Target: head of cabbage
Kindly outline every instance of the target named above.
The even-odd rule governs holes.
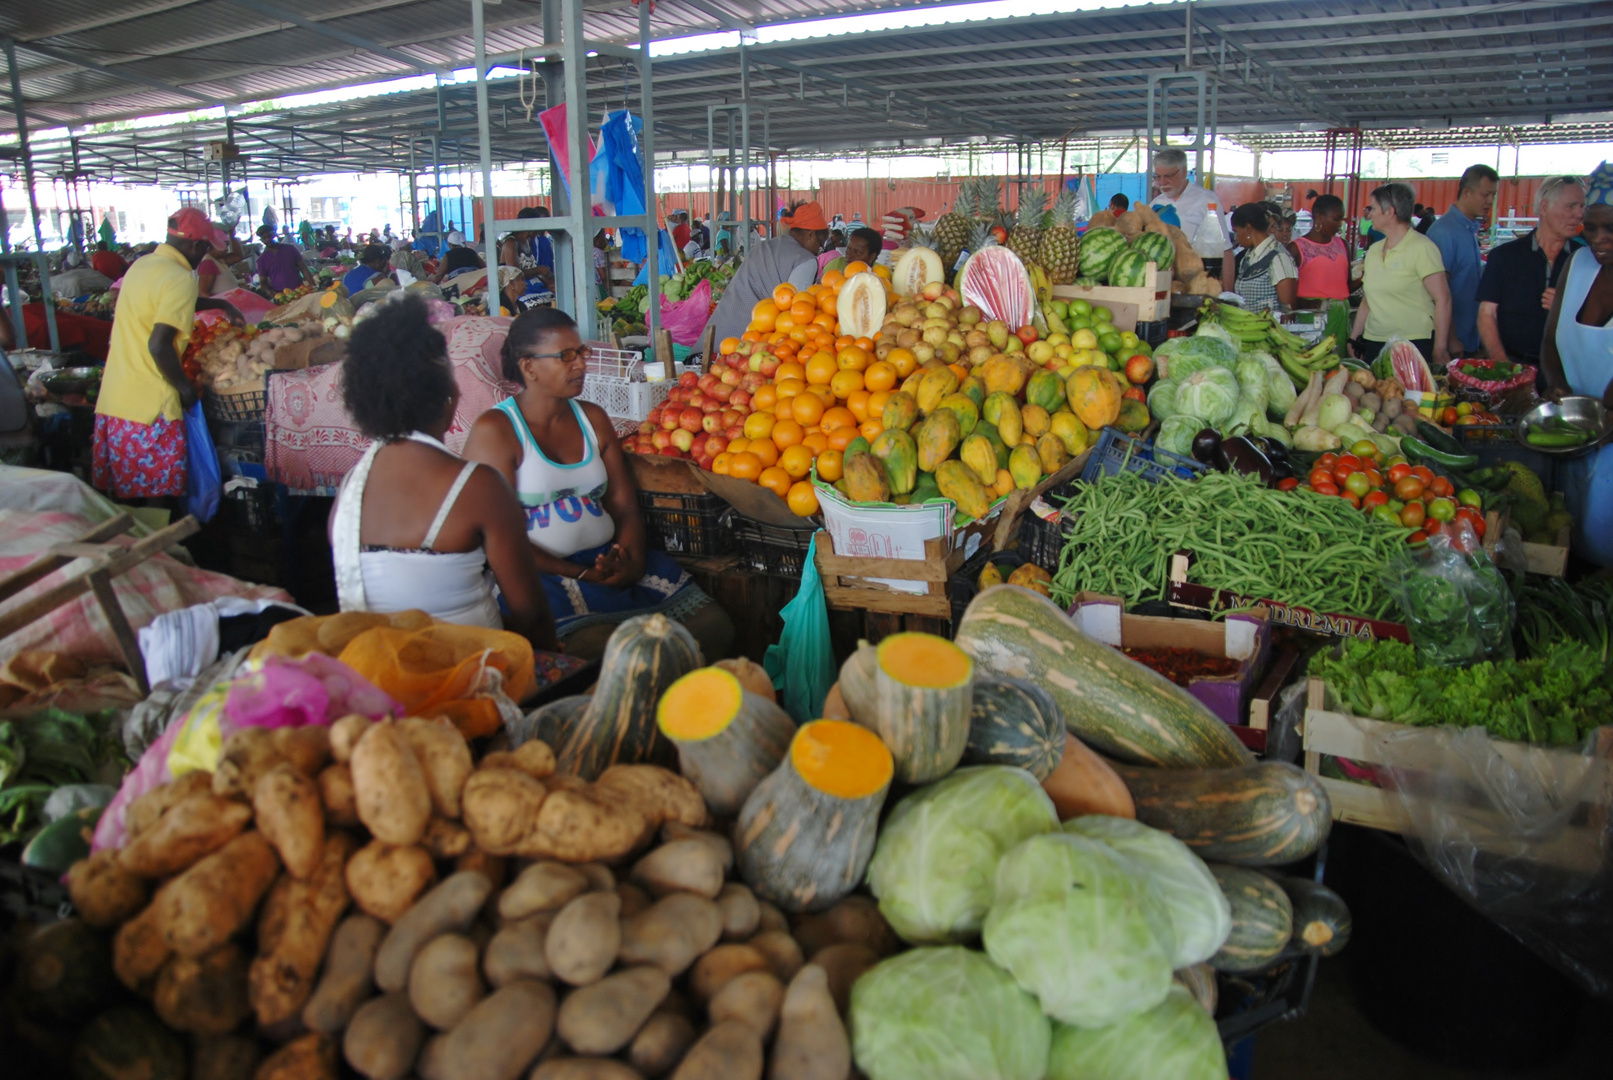
[[[1146,403],[1150,413],[1155,419],[1163,421],[1176,414],[1175,400],[1178,384],[1175,379],[1161,378],[1146,393]]]
[[[959,946],[917,948],[887,959],[861,976],[852,987],[849,1018],[856,1065],[873,1080],[1040,1080],[1046,1072],[1052,1026],[1034,999],[982,953]]]
[[[1206,426],[1196,417],[1178,413],[1164,419],[1155,438],[1155,445],[1159,448],[1183,456],[1191,456],[1192,444],[1195,435]]]
[[[897,934],[910,943],[939,943],[967,940],[977,935],[994,896],[996,868],[1002,853],[1025,838],[1057,829],[1058,818],[1050,797],[1027,770],[1006,766],[980,766],[960,769],[940,781],[921,788],[898,803],[882,827],[868,871],[868,882],[883,914]]]
[[[1240,389],[1237,377],[1232,370],[1222,367],[1207,367],[1188,376],[1179,383],[1175,404],[1178,413],[1197,417],[1210,426],[1219,426],[1232,416],[1238,404]]]
[[[1214,336],[1195,336],[1169,339],[1155,351],[1155,360],[1160,362],[1165,376],[1175,380],[1180,380],[1207,367],[1217,366],[1230,368],[1237,360],[1238,350],[1235,344]]]
[[[997,870],[996,897],[982,929],[987,954],[1039,1000],[1043,1011],[1059,1021],[1084,1027],[1102,1027],[1161,1002],[1172,983],[1173,930],[1162,900],[1132,861],[1123,862],[1107,845],[1070,833],[1060,832],[1026,839],[1003,856]]]
[[[1162,1080],[1225,1080],[1228,1071],[1226,1056],[1214,1021],[1185,988],[1173,987],[1159,1004],[1099,1030],[1056,1024],[1046,1080]]]

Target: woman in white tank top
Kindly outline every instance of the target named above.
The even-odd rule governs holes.
[[[688,616],[709,605],[708,619],[720,613],[680,566],[663,551],[648,550],[637,502],[637,491],[610,420],[597,405],[578,400],[586,381],[588,355],[571,317],[555,308],[539,308],[521,314],[512,324],[503,347],[503,375],[522,386],[522,391],[479,417],[465,446],[465,458],[493,466],[513,486],[526,513],[527,532],[559,631],[573,655],[588,655],[574,644],[573,634],[595,626],[603,633],[630,616],[658,611],[688,623]]]

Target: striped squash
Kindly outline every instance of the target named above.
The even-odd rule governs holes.
[[[894,773],[890,752],[875,734],[847,721],[818,720],[799,727],[783,762],[751,792],[740,813],[734,833],[738,870],[755,895],[790,913],[824,910],[852,892],[861,882],[874,849],[879,815]]]
[[[746,689],[731,671],[716,666],[698,669],[678,679],[658,700],[656,712],[658,729],[677,747],[681,771],[700,791],[712,813],[724,817],[735,815],[756,785],[776,768],[788,750],[796,726],[787,713],[772,700]]]
[[[1347,944],[1352,931],[1352,916],[1343,899],[1329,887],[1313,880],[1282,875],[1276,877],[1292,904],[1293,913],[1292,946],[1299,951],[1331,956],[1341,951]]]
[[[961,763],[971,765],[994,764],[1016,766],[1027,770],[1039,781],[1045,780],[1061,762],[1068,736],[1057,705],[1046,691],[1033,683],[997,675],[979,675],[974,682],[968,741]]]
[[[1284,762],[1267,761],[1238,768],[1220,769],[1158,769],[1123,767],[1117,769],[1135,801],[1137,820],[1178,837],[1203,859],[1253,867],[1285,865],[1313,854],[1330,832],[1332,818],[1329,798],[1318,780],[1300,768]]]
[[[1083,633],[1050,599],[1024,589],[1003,585],[984,590],[970,604],[959,623],[955,642],[973,657],[980,670],[1033,682],[1047,689],[1059,707],[1069,731],[1110,758],[1136,764],[1181,768],[1220,768],[1248,765],[1254,758],[1224,723],[1179,686]]]
[[[915,631],[886,636],[877,646],[863,646],[842,666],[840,686],[853,721],[875,732],[892,753],[896,778],[905,783],[928,783],[949,774],[961,760],[969,740],[974,664],[968,654],[943,638]]]
[[[600,676],[588,704],[578,712],[574,703],[564,715],[537,717],[538,734],[555,750],[558,771],[592,781],[611,765],[648,763],[671,765],[675,755],[656,725],[655,712],[658,699],[678,678],[703,665],[699,647],[690,633],[678,622],[659,613],[627,619],[612,633],[602,660]]]
[[[1252,973],[1263,969],[1278,959],[1288,947],[1293,928],[1292,904],[1282,886],[1271,877],[1256,870],[1210,862],[1209,868],[1230,904],[1232,912],[1232,930],[1222,948],[1207,961],[1215,970],[1233,973]]]

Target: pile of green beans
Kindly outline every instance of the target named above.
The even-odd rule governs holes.
[[[1182,549],[1195,555],[1188,580],[1213,588],[1266,598],[1320,612],[1384,617],[1394,602],[1378,580],[1393,554],[1403,549],[1410,529],[1392,528],[1368,518],[1343,499],[1296,491],[1284,493],[1265,487],[1256,476],[1211,472],[1195,480],[1148,481],[1141,473],[1123,472],[1080,487],[1065,506],[1076,519],[1063,547],[1053,585],[1054,600],[1066,605],[1082,590],[1122,596],[1128,604],[1165,597],[1171,555]]]

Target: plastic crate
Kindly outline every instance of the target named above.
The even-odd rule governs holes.
[[[590,341],[591,356],[587,364],[587,377],[580,397],[599,406],[612,418],[643,422],[654,407],[666,399],[675,384],[673,380],[663,378],[650,382],[640,353]]]
[[[1093,483],[1105,476],[1115,475],[1123,471],[1142,472],[1150,482],[1165,479],[1195,479],[1208,468],[1196,460],[1159,449],[1149,442],[1111,427],[1105,427],[1081,477],[1084,483]]]
[[[221,392],[210,390],[204,392],[204,415],[225,423],[262,423],[265,416],[267,399],[266,384],[261,384],[251,389],[243,389],[233,392]]]
[[[724,519],[728,504],[718,496],[710,493],[688,494],[642,491],[638,493],[640,511],[650,543],[671,554],[710,556],[727,554],[732,549],[732,535]]]
[[[1539,476],[1546,491],[1556,490],[1558,458],[1538,451],[1518,442],[1516,435],[1517,417],[1502,415],[1503,423],[1494,425],[1458,425],[1452,429],[1454,437],[1464,450],[1478,458],[1480,466],[1488,466],[1510,461],[1517,461],[1527,466]]]
[[[232,473],[238,471],[232,467],[240,463],[260,464],[264,461],[265,439],[266,387],[259,387],[234,393],[219,393],[209,390],[203,394],[204,413],[215,447],[222,462],[229,466]]]
[[[947,583],[948,596],[951,607],[951,619],[954,632],[968,606],[979,593],[978,577],[989,561],[997,564],[1005,581],[1015,569],[1027,562],[1018,550],[991,552],[983,548],[971,557]]]
[[[1073,519],[1065,517],[1062,512],[1057,520],[1046,521],[1028,508],[1021,516],[1016,542],[1018,552],[1023,561],[1032,563],[1052,573],[1056,572],[1066,537],[1073,527]],[[1076,491],[1076,481],[1049,490],[1041,498],[1062,511],[1062,504]]]
[[[226,490],[223,494],[225,511],[230,517],[250,531],[259,533],[278,532],[281,528],[283,521],[276,490],[280,486],[270,483],[261,483],[255,486],[241,485]]]
[[[799,580],[802,575],[812,538],[818,527],[816,523],[799,528],[774,525],[731,511],[729,516],[735,552],[741,565],[752,571],[769,575]]]

